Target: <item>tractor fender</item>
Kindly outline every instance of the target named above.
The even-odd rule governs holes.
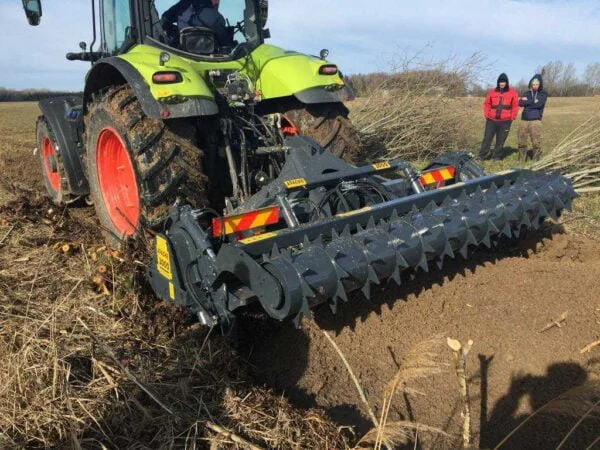
[[[66,96],[46,99],[39,102],[38,105],[54,136],[65,172],[70,193],[76,196],[83,196],[89,194],[89,187],[81,157],[83,120],[83,100],[81,96]]]
[[[182,101],[165,103],[157,100],[153,95],[149,84],[135,66],[121,57],[109,57],[102,60],[93,66],[87,75],[84,95],[85,111],[93,99],[93,95],[111,86],[127,84],[132,87],[144,113],[150,118],[157,119],[166,119],[214,115],[219,111],[214,99],[192,96],[186,96]]]

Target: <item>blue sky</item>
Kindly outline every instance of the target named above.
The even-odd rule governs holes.
[[[314,54],[326,46],[330,51],[330,57],[346,74],[389,69],[391,63],[419,53],[426,60],[441,60],[453,55],[462,60],[478,51],[487,57],[486,69],[482,74],[483,81],[494,81],[498,73],[505,71],[513,81],[530,77],[538,67],[551,60],[574,62],[581,73],[588,63],[600,61],[600,2],[596,0],[422,0],[418,2],[401,0],[345,0],[271,0],[269,24],[273,37],[270,42],[286,48]],[[91,39],[90,1],[86,0],[45,0],[42,24],[38,27],[29,27],[24,17],[20,0],[0,0],[0,28],[2,32],[2,56],[0,60],[0,87],[26,88],[81,89],[88,65],[84,62],[67,62],[63,55],[69,51],[78,51],[78,41]],[[235,0],[221,0],[222,4]]]

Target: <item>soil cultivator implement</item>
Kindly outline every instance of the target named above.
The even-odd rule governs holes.
[[[294,319],[298,325],[301,317],[311,317],[311,308],[327,302],[335,313],[340,301],[348,302],[348,293],[359,290],[369,299],[372,286],[392,280],[400,284],[402,271],[420,269],[428,271],[432,265],[441,268],[445,258],[454,258],[457,253],[466,258],[470,247],[494,245],[501,236],[518,237],[523,228],[537,229],[546,217],[556,219],[564,209],[569,209],[576,195],[568,181],[559,175],[516,170],[486,176],[466,153],[444,154],[421,173],[404,161],[391,161],[358,168],[344,163],[310,139],[297,137],[287,139],[285,164],[280,176],[241,206],[230,217],[211,217],[211,211],[179,206],[172,209],[168,229],[157,238],[156,260],[150,271],[150,280],[156,292],[162,297],[190,307],[206,325],[228,325],[237,309],[257,299],[268,315],[277,320]],[[439,179],[433,186],[425,181]]]

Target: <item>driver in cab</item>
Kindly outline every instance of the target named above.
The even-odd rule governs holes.
[[[211,29],[214,33],[217,46],[222,47],[231,46],[233,43],[233,38],[232,27],[227,26],[225,19],[218,11],[220,0],[180,0],[166,11],[162,16],[161,23],[166,32],[171,36],[177,36],[180,30],[189,27],[203,27]],[[173,23],[177,23],[176,27]]]

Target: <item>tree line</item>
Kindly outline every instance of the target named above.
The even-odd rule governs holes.
[[[453,71],[448,72],[439,69],[431,70],[404,70],[400,72],[387,73],[383,72],[351,75],[345,78],[358,96],[368,95],[383,86],[387,89],[419,89],[426,86],[431,93],[455,97],[468,95],[479,96],[484,96],[493,83],[483,83],[475,81],[469,76],[464,73]],[[551,61],[537,69],[536,73],[543,75],[544,87],[552,97],[576,97],[600,95],[600,63],[592,63],[588,64],[582,74],[578,74],[574,63],[566,63],[562,61]],[[519,93],[528,90],[529,79],[522,78],[516,83],[515,76],[509,73],[511,84]]]
[[[67,95],[75,95],[78,93],[71,92],[49,91],[51,90],[32,89],[18,90],[14,89],[0,88],[0,102],[10,102],[33,101],[37,101],[52,97]]]

